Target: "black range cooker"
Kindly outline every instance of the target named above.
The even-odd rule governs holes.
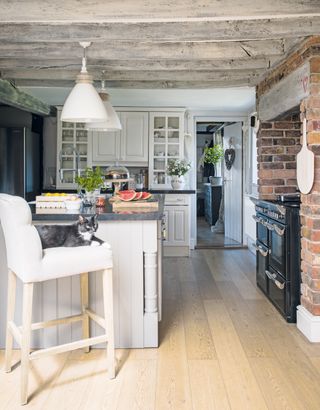
[[[257,239],[255,247],[257,252],[257,267],[256,276],[257,284],[288,322],[296,322],[296,308],[300,301],[300,284],[301,280],[300,267],[300,219],[299,215],[300,203],[299,197],[293,196],[281,196],[278,201],[268,201],[252,199],[255,204],[256,215],[253,216],[257,225]]]

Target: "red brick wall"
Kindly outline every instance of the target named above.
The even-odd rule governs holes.
[[[271,72],[257,87],[257,98],[271,88],[284,77],[308,60],[310,61],[310,95],[301,104],[300,108],[301,114],[300,119],[295,117],[281,121],[263,123],[258,134],[258,160],[259,194],[261,198],[274,199],[277,193],[294,192],[296,188],[296,161],[295,156],[300,147],[301,121],[305,116],[307,120],[307,137],[309,148],[315,153],[315,180],[312,190],[309,194],[301,196],[301,274],[302,278],[301,293],[301,304],[314,315],[320,316],[320,37],[312,37],[306,41],[304,45],[292,55],[282,64]]]
[[[278,194],[295,193],[297,189],[296,174],[296,154],[301,149],[300,140],[301,133],[300,131],[301,123],[298,115],[293,115],[280,121],[268,122],[263,122],[260,127],[257,137],[258,175],[258,187],[259,197],[263,199],[275,199]]]
[[[310,59],[310,96],[301,103],[301,117],[307,116],[307,137],[309,148],[315,153],[315,181],[311,192],[306,195],[302,195],[301,216],[302,231],[301,232],[302,238],[301,242],[302,274],[302,284],[301,288],[302,292],[301,301],[303,306],[315,315],[320,315],[320,56]]]

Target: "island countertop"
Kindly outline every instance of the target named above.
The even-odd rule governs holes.
[[[145,211],[142,209],[119,211],[114,212],[108,199],[111,197],[106,198],[106,207],[98,207],[94,206],[90,207],[82,207],[78,210],[52,209],[36,208],[35,205],[30,205],[32,213],[32,221],[70,221],[77,220],[80,214],[89,217],[98,214],[98,220],[103,221],[127,221],[131,220],[135,221],[150,220],[161,220],[163,216],[164,204],[164,195],[154,195],[154,198],[159,202],[158,210],[154,211]]]

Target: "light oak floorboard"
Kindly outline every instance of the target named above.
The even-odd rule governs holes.
[[[207,410],[215,409],[217,410],[230,409],[230,406],[222,374],[218,360],[190,360],[188,361],[192,398],[193,408],[199,410]]]
[[[264,337],[258,326],[258,320],[249,313],[247,307],[246,300],[244,300],[235,284],[228,282],[221,282],[218,283],[218,287],[237,333],[247,357],[273,357],[274,354],[269,344]]]
[[[191,258],[164,258],[163,319],[160,325],[160,345],[158,349],[116,349],[117,375],[113,381],[108,379],[105,350],[94,349],[86,355],[82,350],[44,358],[31,362],[29,389],[29,402],[24,408],[40,409],[104,410],[133,409],[159,410],[246,409],[320,409],[320,344],[312,344],[299,332],[294,324],[287,324],[277,311],[255,285],[255,259],[246,250],[199,250],[191,252]],[[20,351],[13,350],[13,371],[7,374],[2,370],[4,365],[4,352],[0,351],[0,410],[20,409]]]
[[[303,403],[303,397],[300,397],[296,394],[294,386],[288,382],[285,370],[281,366],[277,360],[273,358],[250,358],[249,360],[254,373],[269,409],[280,410],[280,409],[287,410],[289,409],[294,410],[305,410],[306,408]]]
[[[227,391],[231,407],[237,409],[265,409],[267,408],[260,389],[252,371],[250,364],[243,349],[239,338],[224,303],[219,301],[205,301],[205,306],[217,354]]]
[[[186,350],[188,359],[212,359],[216,357],[216,355],[206,314],[197,284],[196,282],[189,281],[181,282],[181,295],[183,315],[184,321]]]
[[[178,298],[176,301],[168,300],[164,300],[163,316],[163,320],[160,326],[161,342],[158,357],[157,378],[156,401],[156,409],[162,410],[167,409],[192,409],[190,383],[188,369],[185,336],[185,332],[181,304]]]

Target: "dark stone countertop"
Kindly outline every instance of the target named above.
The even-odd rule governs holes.
[[[80,214],[89,217],[98,214],[98,221],[113,221],[120,220],[118,221],[131,220],[161,220],[163,216],[164,202],[164,195],[155,195],[155,199],[159,201],[159,207],[157,211],[148,212],[144,212],[140,210],[130,210],[113,212],[112,207],[107,198],[106,207],[83,207],[78,210],[54,209],[40,209],[35,207],[35,205],[30,205],[32,213],[32,221],[72,221],[77,220]]]
[[[147,191],[154,194],[195,194],[197,190],[191,189],[177,190],[171,189],[151,189]]]

